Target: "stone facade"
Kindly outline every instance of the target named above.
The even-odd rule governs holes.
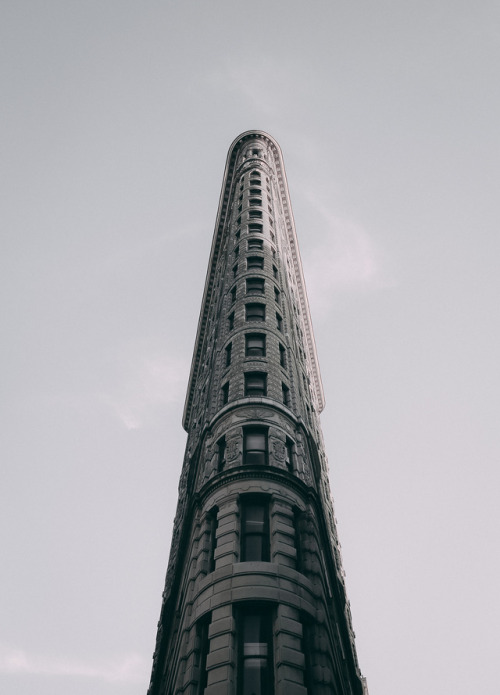
[[[179,487],[179,499],[148,695],[359,695],[368,692],[358,666],[328,480],[328,469],[319,420],[324,401],[307,299],[281,152],[275,140],[261,131],[248,131],[235,140],[228,154],[183,419],[188,438]]]

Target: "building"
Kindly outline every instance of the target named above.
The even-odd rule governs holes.
[[[148,695],[359,695],[368,692],[358,666],[328,480],[327,465],[319,419],[324,399],[300,258],[281,151],[275,140],[262,131],[246,131],[234,141],[228,153],[195,345],[183,421],[188,437],[179,487],[179,498]]]

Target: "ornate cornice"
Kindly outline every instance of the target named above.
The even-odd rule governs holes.
[[[229,149],[226,162],[216,221],[197,332],[183,417],[183,427],[188,431],[190,413],[201,362],[201,353],[207,326],[208,317],[213,298],[214,288],[214,279],[224,234],[227,227],[230,209],[231,189],[234,184],[234,170],[238,155],[246,140],[259,138],[265,141],[273,154],[278,181],[278,186],[292,257],[304,327],[306,343],[312,369],[312,375],[319,411],[323,409],[325,403],[308,301],[289,194],[282,153],[278,143],[264,131],[252,130],[243,133],[235,139]]]

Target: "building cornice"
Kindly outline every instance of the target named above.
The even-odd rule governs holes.
[[[201,356],[214,289],[214,280],[225,231],[228,227],[230,210],[231,188],[234,183],[234,170],[238,155],[246,141],[257,138],[265,141],[273,154],[278,181],[278,188],[284,215],[287,234],[291,250],[300,306],[304,324],[306,344],[312,370],[312,377],[320,413],[325,403],[308,301],[289,194],[282,153],[278,143],[264,131],[251,130],[243,133],[235,139],[231,145],[227,156],[215,227],[198,326],[183,416],[183,427],[188,432],[190,413],[201,363]]]

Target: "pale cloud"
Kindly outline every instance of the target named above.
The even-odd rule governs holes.
[[[142,427],[147,419],[155,409],[175,403],[181,403],[185,392],[189,371],[189,362],[184,359],[172,357],[167,355],[147,354],[127,358],[121,357],[118,361],[118,369],[119,383],[114,391],[99,394],[100,399],[122,423],[128,429],[138,429]]]
[[[96,663],[38,654],[28,654],[24,650],[0,646],[0,673],[9,674],[51,676],[78,676],[112,682],[143,683],[149,667],[149,660],[137,654],[127,654],[112,660],[106,660]]]
[[[311,190],[306,193],[306,199],[323,221],[323,231],[320,241],[304,255],[304,263],[308,294],[315,313],[324,316],[332,307],[339,295],[353,292],[372,291],[395,284],[385,276],[382,261],[382,253],[377,247],[368,231],[360,224],[349,218],[337,216],[317,193]]]

